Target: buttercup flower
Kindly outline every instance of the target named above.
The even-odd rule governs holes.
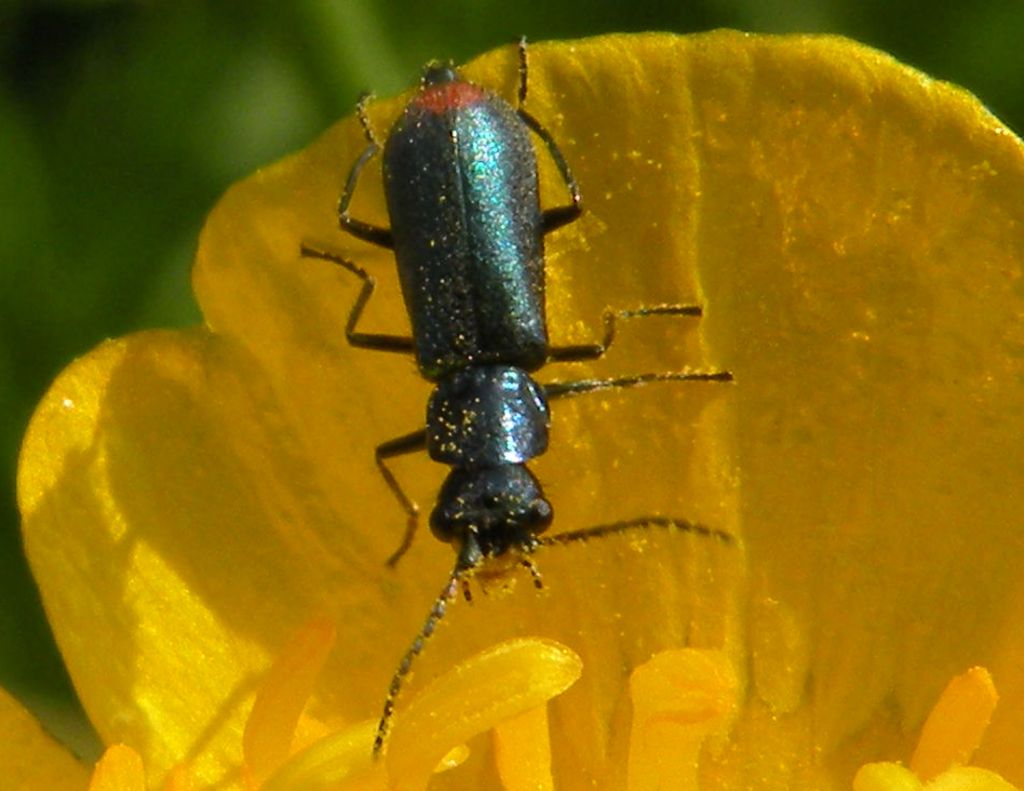
[[[453,553],[423,530],[395,570],[383,566],[400,539],[405,517],[372,462],[376,444],[420,427],[429,389],[406,357],[350,348],[343,329],[360,284],[338,267],[298,255],[303,241],[332,249],[372,271],[380,284],[360,329],[401,334],[407,326],[389,256],[338,231],[335,209],[343,177],[365,143],[354,118],[339,123],[306,150],[235,185],[215,208],[201,237],[193,282],[206,324],[187,332],[148,332],[106,343],[65,370],[39,407],[24,443],[18,486],[27,552],[77,692],[109,751],[92,775],[93,789],[164,788],[599,788],[1000,789],[1024,785],[1024,575],[1024,353],[1024,146],[969,95],[850,42],[828,37],[757,37],[722,31],[698,36],[616,36],[532,48],[528,107],[558,141],[584,193],[585,217],[548,237],[548,316],[555,343],[588,343],[599,337],[604,309],[699,302],[705,315],[625,321],[605,359],[542,368],[542,382],[696,367],[732,371],[735,384],[663,383],[555,403],[550,450],[532,466],[555,506],[553,533],[646,514],[674,515],[736,537],[732,542],[656,527],[536,553],[547,588],[538,594],[523,569],[474,582],[474,602],[457,601],[409,676],[383,761],[368,757],[387,682],[450,571]],[[5,769],[29,788],[84,788],[90,772],[58,749],[5,697]],[[508,46],[474,61],[464,75],[510,98],[516,94],[515,50]],[[430,504],[445,471],[416,454],[392,466],[415,500]],[[377,166],[364,172],[352,215],[386,224]],[[372,103],[369,120],[382,136],[400,109],[402,99]],[[544,205],[562,197],[554,164],[541,155]]]

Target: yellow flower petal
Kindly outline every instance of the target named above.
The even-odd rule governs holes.
[[[271,563],[262,563],[260,592],[231,571],[275,548],[268,534],[256,539],[247,529],[258,525],[237,454],[223,455],[227,434],[216,413],[238,408],[238,397],[211,397],[206,388],[226,380],[250,392],[260,377],[242,373],[218,340],[198,332],[144,334],[106,344],[64,372],[39,408],[25,441],[19,482],[28,552],[46,596],[49,616],[83,702],[105,743],[130,742],[143,756],[152,781],[159,783],[170,768],[186,760],[207,783],[238,771],[241,761],[239,734],[248,710],[246,701],[288,628],[274,615],[269,589],[286,597],[293,588]],[[246,623],[271,646],[265,648],[241,629]]]
[[[924,780],[928,780],[953,767],[968,763],[980,743],[992,717],[998,698],[991,676],[985,668],[975,667],[950,682],[924,724],[917,748],[910,763],[911,769]]]
[[[792,661],[774,659],[772,667],[803,669],[803,679],[786,679],[786,688],[805,690],[814,749],[860,763],[883,756],[864,734],[916,730],[951,673],[976,662],[996,667],[999,654],[1024,641],[1024,632],[1009,635],[1024,559],[1022,534],[1008,526],[1024,522],[1024,499],[1011,495],[1024,485],[1018,437],[1024,435],[1021,297],[1024,222],[1024,166],[1022,143],[963,91],[927,79],[870,50],[850,51],[838,40],[804,39],[800,52],[736,45],[731,64],[710,48],[684,71],[693,105],[676,127],[681,138],[691,133],[695,171],[684,188],[699,198],[690,232],[701,244],[695,255],[709,309],[702,326],[709,344],[736,373],[736,463],[744,472],[740,506],[744,537],[759,596],[782,603],[804,634],[794,636],[773,620],[749,626],[780,629],[778,647],[793,646]],[[1005,750],[1000,768],[1012,779],[1024,778],[1024,750]],[[757,691],[779,687],[755,678]],[[1024,698],[1006,705],[1020,711]]]
[[[0,777],[8,787],[22,789],[51,789],[55,791],[79,791],[87,786],[89,771],[65,749],[46,733],[32,715],[14,698],[0,687]]]
[[[147,791],[146,777],[142,759],[136,752],[126,745],[115,745],[108,748],[95,767],[89,787],[89,791]]]
[[[478,649],[515,635],[542,634],[574,648],[589,672],[551,707],[554,775],[581,789],[601,782],[615,740],[609,729],[628,673],[660,651],[684,646],[725,651],[734,667],[747,668],[747,629],[780,637],[753,665],[755,698],[740,712],[730,749],[713,758],[737,786],[759,782],[765,772],[847,786],[856,768],[922,720],[951,673],[977,662],[990,667],[1001,688],[1020,690],[1024,554],[1023,463],[1021,263],[1024,259],[1024,156],[1020,142],[963,91],[930,80],[876,52],[835,38],[773,38],[720,32],[694,37],[610,37],[533,49],[529,109],[550,128],[579,179],[589,212],[548,243],[548,311],[556,344],[600,338],[602,311],[678,301],[704,304],[700,322],[629,321],[605,360],[542,371],[545,380],[694,367],[729,368],[735,387],[656,386],[557,403],[550,451],[534,466],[554,502],[557,531],[653,512],[685,517],[743,537],[743,547],[656,531],[538,553],[548,592],[518,589],[453,610],[417,666],[408,692]],[[27,551],[76,687],[105,741],[136,745],[156,782],[184,759],[204,782],[231,781],[242,760],[238,736],[256,683],[291,630],[319,611],[337,615],[349,636],[327,662],[316,708],[338,730],[377,712],[388,679],[451,566],[451,551],[423,532],[394,574],[381,567],[401,535],[403,517],[372,462],[376,444],[420,425],[428,387],[401,358],[349,348],[342,332],[359,284],[332,266],[299,258],[300,241],[323,242],[371,269],[382,286],[367,311],[367,331],[402,332],[406,328],[390,257],[338,232],[335,208],[343,175],[365,143],[351,118],[299,154],[233,188],[210,216],[193,275],[207,327],[187,333],[151,333],[106,345],[65,372],[40,406],[25,443],[18,483]],[[1024,696],[1005,694],[991,727],[1001,750],[990,763],[1014,782],[1024,778],[1024,751],[1017,749]],[[512,97],[516,78],[514,48],[506,47],[469,66],[468,75]],[[426,507],[436,492],[442,471],[422,457],[394,465],[409,493]],[[385,220],[377,166],[368,168],[352,211],[371,222]],[[374,127],[385,130],[401,101],[373,104]],[[562,194],[544,157],[545,205]],[[747,607],[747,592],[779,608]]]

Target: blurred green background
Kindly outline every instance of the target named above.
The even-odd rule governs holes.
[[[0,1],[0,302],[0,409],[9,416],[0,427],[0,685],[16,694],[43,718],[49,728],[88,758],[98,749],[76,704],[23,557],[13,490],[19,442],[33,407],[59,370],[102,340],[145,327],[184,326],[200,320],[189,291],[189,266],[203,218],[227,186],[259,167],[303,146],[337,118],[349,114],[360,91],[370,88],[382,96],[395,93],[415,82],[421,64],[435,56],[461,61],[526,34],[532,39],[571,38],[616,31],[668,30],[686,33],[722,27],[768,32],[830,32],[862,40],[936,77],[965,85],[1018,133],[1024,128],[1024,0],[898,0],[576,0],[449,0],[442,2],[347,0],[294,0],[290,2],[20,2]]]

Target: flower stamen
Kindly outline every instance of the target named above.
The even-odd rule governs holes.
[[[924,724],[917,747],[910,762],[910,769],[923,780],[927,781],[953,767],[967,764],[978,747],[991,720],[998,698],[990,673],[983,667],[974,667],[949,682]]]
[[[143,762],[140,756],[131,748],[121,743],[108,748],[95,766],[88,791],[146,791],[147,787]]]
[[[245,727],[243,745],[246,780],[251,787],[257,788],[279,767],[286,761],[292,750],[295,731],[301,715],[311,695],[335,640],[336,633],[333,620],[322,618],[309,622],[293,636],[273,665],[257,696]]]
[[[990,674],[986,668],[976,667],[956,677],[947,685],[925,722],[909,768],[894,762],[873,763],[862,766],[853,780],[853,791],[1017,791],[1016,787],[991,771],[977,767],[966,766],[980,744],[991,719],[998,697]]]
[[[552,758],[547,707],[546,703],[495,725],[493,732],[493,741],[496,764],[505,791],[551,791],[554,787],[551,765]]]
[[[672,788],[682,791],[697,791],[700,750],[708,736],[726,729],[739,703],[739,682],[725,653],[720,650],[678,649],[662,652],[634,670],[630,679],[633,713],[626,786],[631,791],[665,788],[665,778],[672,778]]]

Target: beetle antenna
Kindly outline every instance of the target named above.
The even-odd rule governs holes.
[[[428,639],[433,635],[437,625],[445,617],[449,604],[456,598],[460,588],[460,583],[465,584],[469,581],[465,578],[474,568],[456,565],[430,611],[420,631],[403,656],[391,680],[372,748],[372,756],[375,761],[380,758],[389,732],[396,703],[404,682],[410,672],[413,662],[422,651]]]
[[[525,104],[527,93],[528,68],[527,39],[523,34],[518,43],[518,75],[519,79],[518,96],[518,104],[520,108]]]
[[[726,531],[683,519],[653,515],[615,522],[539,538],[538,542],[540,546],[551,546],[564,545],[612,535],[655,527],[668,529],[714,539],[725,545],[733,545],[741,543],[739,537]]]
[[[520,558],[520,564],[528,570],[531,576],[534,585],[538,590],[542,590],[544,587],[542,576],[537,566],[529,556],[524,555],[524,556]]]
[[[367,141],[380,149],[380,144],[377,139],[369,120],[367,109],[369,102],[374,98],[372,92],[366,91],[361,94],[357,104],[357,116],[363,129]]]

